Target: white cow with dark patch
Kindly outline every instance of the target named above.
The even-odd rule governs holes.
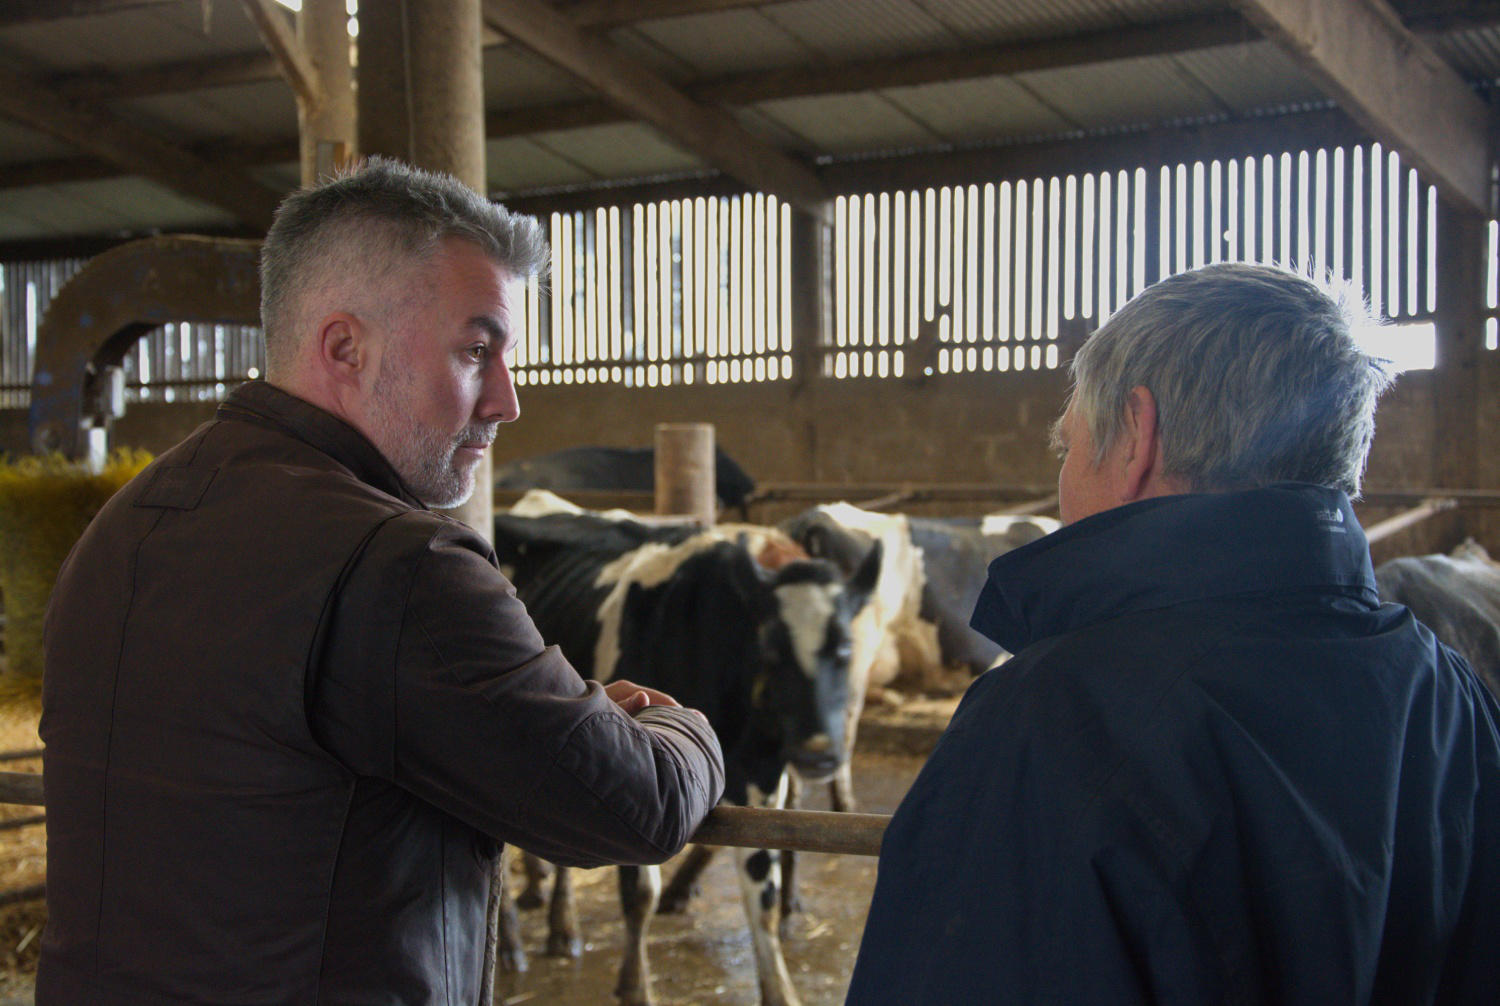
[[[795,558],[770,571],[755,560],[778,535],[769,531],[756,543],[747,529],[658,528],[588,514],[533,517],[496,516],[495,550],[546,641],[558,644],[581,674],[601,680],[622,677],[666,692],[705,714],[718,735],[726,758],[726,800],[743,805],[777,807],[785,800],[787,767],[810,779],[825,779],[848,758],[845,724],[849,696],[850,626],[875,588],[882,559],[876,548],[848,580],[831,562]],[[796,1004],[779,942],[780,857],[776,851],[738,851],[739,873],[755,951],[764,1004]],[[649,974],[645,952],[646,927],[662,890],[658,868],[621,868],[621,896],[627,919],[627,951],[616,992],[628,1004],[649,1003]],[[577,945],[576,929],[551,936],[548,950],[569,952]],[[570,913],[555,908],[552,920],[566,928]],[[559,869],[558,890],[567,895],[566,871]]]
[[[1404,605],[1441,640],[1465,657],[1475,674],[1500,699],[1500,567],[1483,547],[1469,539],[1447,556],[1438,554],[1392,559],[1375,570],[1381,601]]]

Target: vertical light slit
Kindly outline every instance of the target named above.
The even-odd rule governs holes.
[[[982,254],[981,279],[981,309],[979,337],[986,342],[994,341],[995,335],[995,270],[996,266],[995,229],[996,219],[995,186],[988,182],[983,188],[981,216],[983,221],[981,245]]]
[[[1327,276],[1329,267],[1328,242],[1329,197],[1328,154],[1326,149],[1319,148],[1316,153],[1314,168],[1314,182],[1313,186],[1314,202],[1314,233],[1312,258],[1313,266],[1313,275],[1320,280]]]
[[[610,341],[609,358],[612,363],[619,364],[623,355],[623,335],[624,331],[622,286],[623,282],[623,269],[621,219],[619,207],[610,207],[608,222],[612,265],[610,273]]]
[[[908,239],[906,193],[899,190],[894,194],[892,214],[893,232],[891,236],[892,276],[892,313],[893,343],[904,346],[916,333],[907,327],[907,293],[910,269],[907,244]],[[896,353],[896,376],[901,376],[903,354]]]
[[[1278,261],[1285,268],[1296,268],[1294,245],[1294,222],[1292,218],[1292,204],[1296,189],[1296,181],[1293,161],[1290,153],[1282,153],[1279,163],[1280,193],[1279,210],[1280,245]]]
[[[1002,341],[1010,341],[1014,336],[1014,326],[1011,311],[1011,294],[1015,280],[1015,269],[1012,256],[1014,221],[1013,208],[1013,187],[1011,182],[1001,182],[999,193],[999,219],[997,239],[998,250],[996,318],[999,329],[998,336]]]
[[[1402,192],[1400,159],[1397,151],[1391,150],[1388,155],[1385,179],[1387,195],[1386,238],[1387,258],[1387,314],[1394,319],[1400,314],[1400,300],[1401,226],[1403,222],[1400,210],[1400,200]],[[1408,233],[1408,241],[1413,236]]]
[[[890,193],[882,192],[879,198],[878,243],[879,281],[877,313],[877,342],[884,348],[891,344],[892,278],[892,210]],[[883,354],[880,361],[885,362],[886,358]]]
[[[1145,168],[1137,168],[1134,175],[1134,185],[1133,266],[1131,297],[1138,294],[1146,287],[1147,265],[1146,261],[1147,209],[1147,199],[1149,176]],[[1055,347],[1050,347],[1047,366],[1051,368],[1056,366],[1056,354]]]
[[[834,343],[841,347],[846,344],[848,336],[848,264],[849,256],[848,233],[848,222],[850,214],[850,205],[854,197],[841,197],[835,199],[834,242]]]
[[[766,200],[764,194],[757,193],[754,200],[754,239],[752,250],[755,269],[754,278],[755,295],[753,321],[754,331],[753,350],[758,356],[766,352],[768,278],[766,268],[766,256],[768,237]],[[748,344],[746,349],[748,353],[752,347]]]
[[[1311,246],[1311,208],[1313,204],[1311,189],[1311,163],[1309,154],[1306,150],[1299,152],[1296,162],[1298,194],[1296,210],[1297,215],[1296,226],[1297,243],[1294,253],[1294,267],[1305,273],[1310,268],[1313,257]]]
[[[1047,241],[1047,293],[1045,319],[1045,339],[1055,339],[1058,334],[1058,325],[1061,314],[1061,220],[1062,210],[1061,201],[1063,182],[1061,178],[1054,176],[1047,180],[1048,198]]]
[[[1116,208],[1115,231],[1115,286],[1114,303],[1118,306],[1123,305],[1128,296],[1130,233],[1130,175],[1122,170],[1116,175]]]
[[[1351,169],[1350,196],[1348,202],[1350,217],[1349,277],[1361,296],[1366,296],[1366,281],[1363,258],[1364,240],[1363,166],[1364,162],[1363,148],[1356,145],[1351,153]]]
[[[1097,295],[1099,324],[1103,325],[1113,313],[1110,278],[1112,270],[1112,244],[1110,230],[1112,215],[1112,174],[1106,171],[1099,175],[1098,212],[1098,273],[1097,277],[1098,291]],[[1195,244],[1201,249],[1201,240]]]
[[[1098,318],[1094,304],[1096,231],[1095,208],[1095,196],[1096,174],[1088,173],[1083,176],[1081,213],[1082,223],[1082,238],[1081,242],[1082,260],[1080,272],[1082,300],[1080,311],[1081,317],[1094,320],[1096,328],[1103,320]]]
[[[862,285],[861,289],[862,311],[861,344],[867,348],[876,342],[876,295],[880,278],[876,270],[876,247],[878,236],[876,227],[878,198],[870,193],[863,199],[862,242],[861,250],[862,260]],[[863,376],[871,376],[870,371],[866,369]]]
[[[979,338],[980,288],[980,277],[981,273],[979,195],[980,191],[977,185],[969,185],[966,192],[964,228],[966,239],[965,267],[966,299],[964,339],[972,344]]]
[[[1027,326],[1027,303],[1029,252],[1030,243],[1028,235],[1029,213],[1029,189],[1026,180],[1020,180],[1015,183],[1014,226],[1014,266],[1012,339],[1016,341],[1024,340],[1028,337]]]
[[[1378,142],[1370,147],[1368,229],[1370,237],[1369,266],[1369,283],[1366,293],[1373,313],[1379,318],[1385,313],[1384,240],[1386,223],[1384,209],[1384,150]]]
[[[1069,174],[1065,182],[1063,232],[1064,247],[1063,258],[1063,316],[1070,320],[1074,319],[1078,308],[1075,285],[1077,280],[1077,175]]]
[[[1345,209],[1346,194],[1345,189],[1345,176],[1346,166],[1345,151],[1343,147],[1334,147],[1332,157],[1330,202],[1332,206],[1332,231],[1330,272],[1332,276],[1341,279],[1348,277],[1345,268],[1345,253],[1344,228],[1346,214]]]
[[[949,307],[947,335],[950,342],[957,343],[963,341],[966,316],[965,276],[966,272],[966,239],[965,220],[966,190],[960,185],[947,190],[953,194],[947,223],[951,226],[949,243],[952,249],[952,259],[945,286]],[[962,354],[954,356],[956,370],[962,370]]]
[[[1419,220],[1421,204],[1418,178],[1415,169],[1407,171],[1408,183],[1406,198],[1407,209],[1405,250],[1407,286],[1405,301],[1405,313],[1412,316],[1420,313],[1419,279],[1420,273],[1418,235],[1422,233]]]
[[[1158,277],[1164,278],[1172,274],[1172,254],[1173,240],[1172,216],[1174,204],[1171,167],[1165,165],[1159,170],[1158,187],[1159,196],[1158,207],[1159,219],[1152,224],[1157,228],[1158,242]]]
[[[1224,229],[1223,225],[1224,203],[1222,162],[1216,159],[1210,162],[1207,167],[1209,184],[1209,217],[1206,239],[1208,247],[1208,261],[1215,264],[1223,261]]]
[[[1032,218],[1030,264],[1031,278],[1030,301],[1031,308],[1027,339],[1033,341],[1043,338],[1045,331],[1045,267],[1047,212],[1045,181],[1040,178],[1033,178],[1031,189]]]

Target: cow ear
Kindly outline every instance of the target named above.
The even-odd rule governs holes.
[[[862,601],[874,592],[879,576],[883,553],[883,543],[877,539],[848,582],[846,590],[860,594]]]

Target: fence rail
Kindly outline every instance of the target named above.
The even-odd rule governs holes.
[[[713,809],[693,840],[706,845],[780,849],[873,856],[877,855],[888,817],[880,815],[762,809],[724,806]],[[40,806],[44,804],[43,776],[35,773],[0,772],[0,803]]]

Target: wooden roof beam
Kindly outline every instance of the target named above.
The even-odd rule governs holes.
[[[312,108],[322,102],[322,90],[317,71],[307,56],[286,16],[287,11],[273,0],[242,0],[242,5],[263,40],[281,75],[292,89],[300,106]]]
[[[115,12],[137,8],[159,6],[173,0],[8,0],[0,9],[0,28]]]
[[[280,196],[238,169],[211,163],[190,151],[100,109],[76,104],[37,81],[0,67],[0,115],[53,137],[124,169],[124,173],[142,175],[177,191],[225,209],[247,225],[267,229]]]
[[[589,34],[549,6],[534,0],[484,0],[482,10],[486,22],[596,89],[613,104],[662,131],[672,141],[756,189],[772,193],[809,211],[822,212],[828,196],[813,170],[751,134],[726,111],[694,101],[650,69],[627,57],[607,41]]]
[[[1376,138],[1394,147],[1450,200],[1472,212],[1490,215],[1493,205],[1489,135],[1489,109],[1454,70],[1402,24],[1399,14],[1383,0],[1230,0],[1249,20],[1278,44],[1356,120]]]

